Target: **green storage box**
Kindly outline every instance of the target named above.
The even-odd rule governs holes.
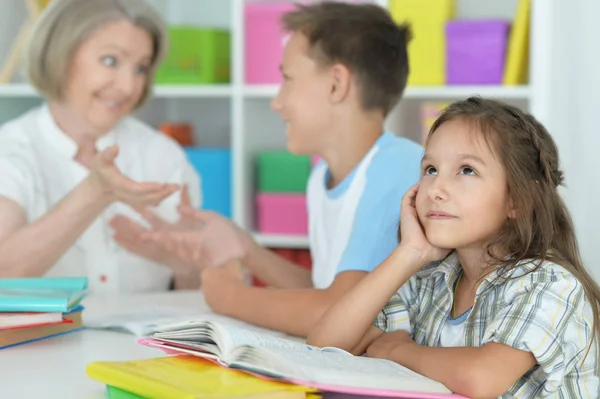
[[[225,30],[187,26],[173,26],[168,28],[170,45],[168,53],[156,74],[156,84],[202,84],[225,83],[230,82],[230,32]]]
[[[287,151],[264,151],[259,153],[258,160],[258,192],[265,192],[288,193],[305,193],[311,169],[310,157],[307,155],[295,155]]]

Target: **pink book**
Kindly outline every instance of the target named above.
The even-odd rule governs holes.
[[[354,356],[338,348],[319,348],[310,346],[298,341],[294,341],[220,322],[197,321],[161,326],[158,332],[149,337],[137,341],[143,345],[159,349],[168,354],[190,354],[210,360],[222,366],[241,370],[261,378],[281,380],[326,391],[353,394],[412,399],[467,399],[463,396],[454,394],[444,385],[388,360]]]

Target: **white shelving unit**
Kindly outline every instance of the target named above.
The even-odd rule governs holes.
[[[417,86],[406,87],[403,100],[420,99],[429,99],[433,98],[442,100],[460,98],[475,94],[487,97],[512,100],[527,100],[530,96],[529,86],[504,87],[492,86],[451,86],[439,87]],[[182,85],[159,85],[155,87],[153,98],[228,98],[234,95],[233,85],[227,84],[217,85],[190,86]],[[11,98],[18,97],[29,98],[38,96],[37,92],[28,84],[22,83],[14,84],[0,84],[0,98]],[[243,85],[243,96],[248,99],[271,99],[277,94],[278,85]]]
[[[186,120],[194,125],[199,146],[231,147],[232,152],[232,202],[233,220],[252,232],[254,224],[255,157],[261,149],[285,149],[284,126],[279,117],[269,107],[270,100],[276,95],[278,85],[247,85],[244,81],[244,3],[258,0],[148,0],[161,12],[169,23],[178,24],[191,23],[202,26],[228,27],[232,34],[232,75],[230,84],[197,86],[193,85],[172,85],[156,87],[154,97],[136,116],[154,126],[165,120]],[[506,101],[527,109],[543,122],[549,118],[548,99],[552,85],[546,66],[551,62],[552,44],[546,38],[551,30],[555,3],[544,0],[532,0],[530,47],[530,77],[528,85],[515,87],[483,86],[408,87],[401,102],[388,117],[387,127],[399,134],[418,140],[420,134],[418,109],[421,101],[452,101],[476,94]],[[27,83],[0,84],[0,123],[18,115],[42,100]],[[457,0],[457,18],[501,17],[513,19],[518,0]],[[25,18],[25,6],[21,0],[5,0],[13,3],[11,10],[0,17],[0,63],[6,53],[8,44],[17,29],[12,29],[20,17]],[[309,245],[306,237],[254,234],[257,242],[270,247],[305,248]],[[371,2],[387,7],[387,0],[376,0]]]
[[[476,94],[486,97],[491,97],[499,99],[516,100],[528,100],[530,96],[529,86],[509,86],[505,87],[499,86],[485,86],[446,86],[442,87],[428,86],[411,86],[406,88],[403,97],[404,100],[411,100],[430,99],[449,100],[466,97]],[[272,99],[276,94],[278,89],[278,85],[246,85],[243,89],[244,96],[247,98],[261,98]]]
[[[308,248],[308,238],[305,236],[289,235],[285,235],[263,234],[256,233],[252,235],[258,244],[265,246],[273,248],[295,248],[297,249]]]
[[[230,98],[233,92],[231,84],[224,84],[222,85],[207,85],[197,86],[175,85],[160,85],[155,87],[154,93],[154,97],[159,99],[168,98]],[[18,97],[27,98],[38,97],[38,94],[33,87],[25,83],[18,83],[14,84],[0,84],[0,98],[13,98]]]

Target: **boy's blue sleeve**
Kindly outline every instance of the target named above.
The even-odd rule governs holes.
[[[398,245],[397,236],[397,231],[399,224],[402,197],[410,187],[417,183],[420,177],[420,162],[422,155],[422,148],[412,143],[407,143],[402,151],[395,149],[384,149],[385,152],[376,157],[368,168],[366,184],[357,207],[349,240],[340,260],[337,273],[345,271],[371,271],[387,258]]]

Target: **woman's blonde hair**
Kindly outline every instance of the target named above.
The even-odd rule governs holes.
[[[151,93],[155,70],[162,60],[168,46],[168,39],[164,22],[158,13],[144,0],[52,0],[33,28],[26,51],[26,60],[27,72],[30,83],[47,98],[51,100],[60,100],[64,94],[63,90],[72,58],[79,46],[101,27],[108,23],[122,20],[126,20],[148,32],[153,42],[152,62],[145,88],[137,106],[141,106]]]

